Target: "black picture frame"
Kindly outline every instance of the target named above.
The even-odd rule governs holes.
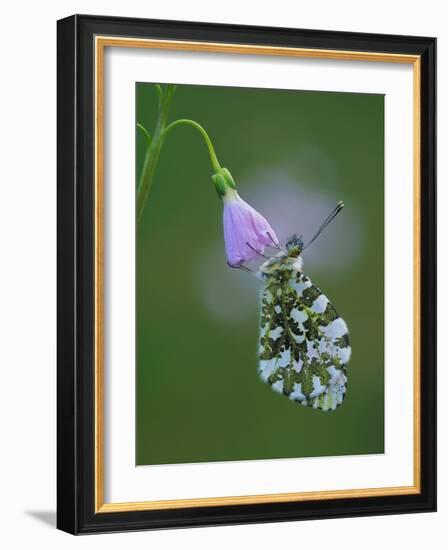
[[[378,515],[435,511],[436,507],[436,123],[436,38],[261,27],[78,15],[57,21],[58,152],[57,157],[58,199],[57,203],[58,259],[57,314],[58,318],[57,429],[58,445],[57,468],[57,528],[73,534],[183,527]],[[421,404],[420,430],[421,454],[421,482],[419,494],[270,503],[95,513],[95,447],[94,430],[95,402],[94,379],[94,292],[95,260],[94,233],[95,212],[94,195],[95,131],[94,126],[94,39],[97,35],[255,45],[416,55],[421,59],[421,163],[421,205],[420,209],[421,259],[420,326],[422,366],[420,370]]]

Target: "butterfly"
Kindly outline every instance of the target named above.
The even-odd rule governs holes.
[[[347,377],[346,366],[350,359],[351,353],[347,326],[325,294],[303,273],[302,251],[312,243],[339,212],[344,207],[341,201],[330,214],[310,242],[305,247],[302,237],[292,236],[277,254],[266,259],[259,268],[258,276],[263,282],[260,312],[259,373],[262,380],[271,386],[273,390],[300,404],[324,411],[334,411],[343,401],[346,394]]]

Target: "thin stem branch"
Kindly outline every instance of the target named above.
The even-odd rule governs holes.
[[[137,122],[137,127],[141,130],[147,142],[148,148],[151,144],[152,139],[149,133],[144,126],[138,123]]]
[[[158,84],[155,85],[155,86],[158,96],[159,106],[159,110],[163,100],[163,91],[162,87]]]

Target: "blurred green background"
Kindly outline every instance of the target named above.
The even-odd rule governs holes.
[[[384,99],[382,95],[192,86],[178,86],[170,112],[170,120],[190,117],[204,126],[213,141],[220,163],[232,172],[241,196],[267,217],[281,239],[296,232],[309,238],[337,200],[344,200],[346,208],[304,256],[306,274],[323,290],[348,324],[353,354],[348,367],[348,384],[346,401],[333,413],[308,409],[279,395],[259,380],[257,371],[258,311],[259,283],[249,275],[227,267],[222,233],[222,205],[211,182],[212,172],[207,150],[199,133],[190,127],[177,127],[164,144],[145,211],[137,229],[137,286],[136,461],[137,465],[378,453],[384,452],[384,280],[384,180]],[[157,95],[153,84],[136,84],[136,120],[152,132],[157,114]],[[136,181],[141,173],[146,144],[141,132],[137,132]]]

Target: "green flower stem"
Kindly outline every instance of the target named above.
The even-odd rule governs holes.
[[[137,191],[137,219],[139,222],[148,197],[157,164],[164,141],[169,132],[176,127],[182,125],[186,125],[191,126],[200,132],[207,146],[212,166],[215,174],[221,173],[223,170],[218,161],[213,145],[209,136],[203,127],[193,120],[187,119],[179,119],[167,125],[168,113],[175,90],[175,86],[162,87],[158,84],[156,87],[159,99],[159,110],[155,128],[152,138],[146,129],[140,124],[137,125],[144,135],[147,143],[147,149]]]
[[[211,163],[215,172],[218,172],[222,169],[219,163],[212,143],[209,136],[203,127],[199,124],[193,120],[187,119],[180,119],[173,122],[166,127],[163,134],[164,139],[170,131],[177,126],[182,125],[188,125],[193,127],[199,131],[203,137],[208,149],[210,157]]]
[[[165,88],[158,89],[159,97],[159,111],[153,136],[151,142],[148,146],[145,157],[142,171],[137,190],[137,220],[140,220],[142,213],[148,197],[164,138],[164,134],[167,124],[168,114],[175,90],[175,86],[170,85]]]

